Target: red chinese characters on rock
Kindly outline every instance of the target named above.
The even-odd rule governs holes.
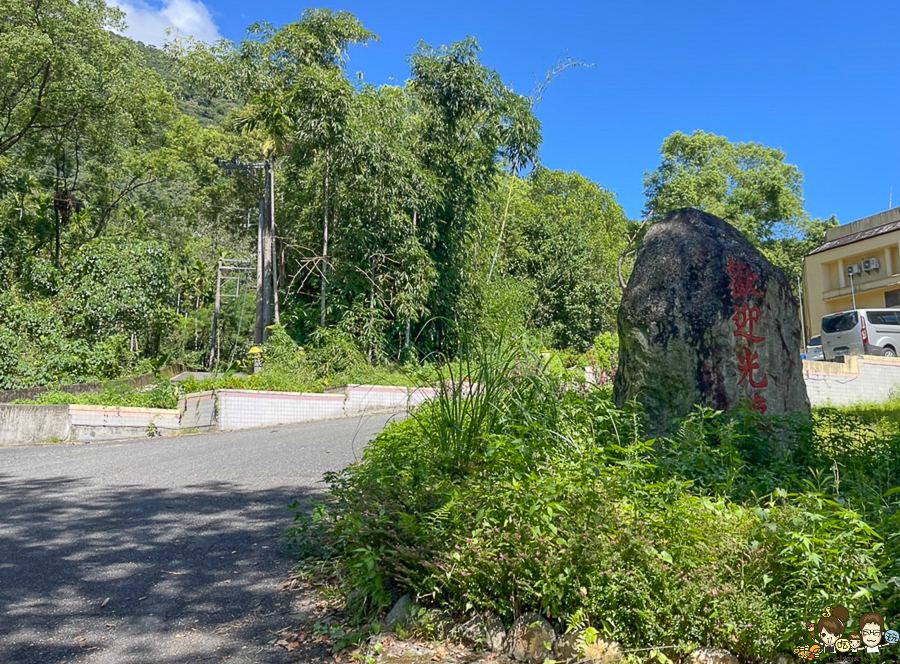
[[[750,294],[761,299],[762,296],[755,287],[758,281],[758,276],[744,263],[731,259],[728,263],[726,270],[729,278],[729,283],[732,293],[733,298],[736,302],[746,299]]]
[[[737,355],[738,367],[740,375],[737,384],[742,385],[746,384],[748,390],[755,390],[748,395],[752,400],[749,406],[763,415],[768,408],[762,390],[768,386],[768,376],[759,364],[759,355],[751,346],[765,341],[765,337],[756,334],[754,329],[760,318],[760,308],[749,301],[749,297],[763,298],[757,288],[758,276],[745,263],[732,259],[728,261],[726,270],[736,312],[732,318],[735,326],[733,335],[740,340]]]

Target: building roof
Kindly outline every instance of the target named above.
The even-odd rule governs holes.
[[[853,233],[827,241],[809,254],[812,255],[857,242],[888,233],[900,230],[900,220],[892,222]]]
[[[809,255],[815,254],[898,230],[900,230],[900,206],[855,221],[850,223],[827,229],[825,233],[825,243],[812,251]]]

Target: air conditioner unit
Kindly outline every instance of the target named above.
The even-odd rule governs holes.
[[[859,264],[852,264],[847,267],[847,274],[851,276],[854,275],[861,275],[861,269]]]
[[[864,259],[862,262],[863,269],[867,272],[879,270],[880,264],[877,258],[872,258],[868,259]]]

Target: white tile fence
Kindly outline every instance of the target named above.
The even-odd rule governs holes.
[[[804,377],[811,406],[824,406],[829,405],[840,406],[858,403],[879,403],[887,401],[894,393],[900,395],[900,358],[888,358],[877,356],[850,356],[844,358],[844,363],[803,360]]]
[[[432,388],[414,388],[362,385],[349,385],[339,392],[327,393],[295,393],[226,389],[188,394],[180,399],[177,410],[80,405],[58,406],[10,405],[0,404],[0,444],[17,444],[55,440],[85,441],[118,439],[219,429],[232,430],[355,416],[368,413],[405,411],[433,397],[437,391]]]

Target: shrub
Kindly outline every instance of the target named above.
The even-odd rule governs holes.
[[[111,406],[174,409],[178,404],[178,391],[166,380],[158,380],[151,389],[139,390],[131,387],[120,389],[108,388],[100,392],[73,394],[52,390],[39,395],[35,398],[30,400],[18,400],[13,403],[49,405],[47,404],[82,404]]]
[[[803,631],[793,628],[836,600],[853,610],[892,602],[887,578],[900,575],[894,568],[898,543],[892,523],[894,493],[868,505],[874,486],[862,487],[862,478],[834,482],[833,463],[850,467],[855,454],[871,454],[869,443],[844,445],[816,418],[815,427],[792,418],[764,418],[751,411],[728,415],[700,409],[669,440],[647,441],[640,434],[638,413],[615,410],[607,389],[577,394],[540,368],[540,362],[500,347],[480,350],[477,364],[462,359],[442,370],[442,395],[406,421],[389,427],[368,447],[361,462],[329,477],[331,501],[309,522],[301,517],[295,537],[317,535],[318,555],[335,557],[343,574],[350,606],[363,621],[389,606],[392,596],[409,591],[461,614],[490,608],[508,620],[528,610],[538,611],[561,627],[579,615],[605,635],[633,648],[667,644],[719,646],[746,657],[766,657],[793,647]],[[878,444],[878,461],[896,465],[892,445]],[[886,470],[876,486],[893,481]],[[851,483],[854,495],[842,492]]]

